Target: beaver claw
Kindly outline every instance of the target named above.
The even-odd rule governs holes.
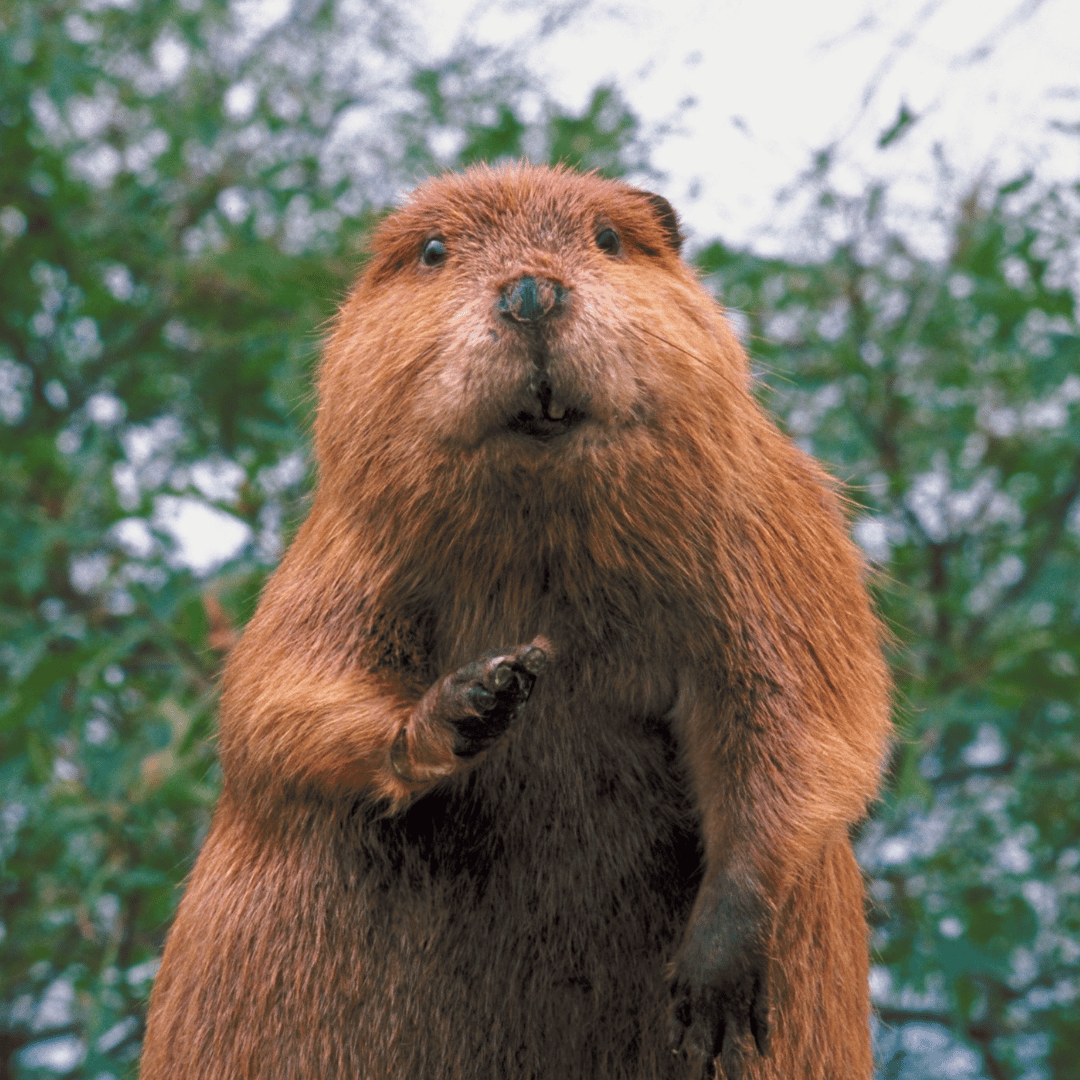
[[[685,1052],[691,1060],[700,1060],[706,1069],[717,1058],[721,1058],[727,1080],[739,1080],[744,1074],[748,1054],[767,1054],[769,1033],[768,1007],[759,977],[747,976],[737,985],[725,988],[713,981],[703,983],[677,979],[672,986],[671,1025],[671,1044],[675,1052]]]
[[[532,692],[537,676],[542,673],[548,663],[548,650],[538,641],[518,647],[509,653],[487,657],[463,666],[447,678],[444,685],[443,715],[457,735],[454,751],[459,757],[470,758],[486,749],[505,732],[511,723],[519,717]]]

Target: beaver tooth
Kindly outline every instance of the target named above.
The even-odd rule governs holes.
[[[549,419],[555,420],[559,420],[564,417],[566,410],[565,406],[561,404],[557,404],[553,401],[547,405],[546,414]]]

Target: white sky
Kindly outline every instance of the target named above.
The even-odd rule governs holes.
[[[568,27],[530,48],[530,63],[554,98],[580,111],[597,83],[614,81],[646,125],[675,119],[680,129],[659,141],[653,161],[666,177],[656,185],[675,202],[693,236],[770,246],[762,233],[774,215],[774,195],[808,165],[814,150],[837,143],[843,165],[838,178],[853,191],[863,190],[869,174],[902,181],[895,189],[915,209],[940,203],[932,150],[940,142],[956,172],[957,193],[979,178],[1011,178],[1033,163],[1042,179],[1080,179],[1080,0],[624,0],[618,3],[599,1]],[[421,0],[416,6],[432,56],[464,30],[482,42],[520,37],[536,24],[536,5],[492,0]],[[896,118],[902,100],[922,119],[904,138],[885,151],[876,150],[876,139]],[[1076,126],[1072,134],[1051,131],[1053,120]]]

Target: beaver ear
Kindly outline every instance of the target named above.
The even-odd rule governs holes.
[[[684,239],[677,214],[667,199],[660,195],[641,189],[634,189],[636,193],[648,203],[662,228],[669,246],[676,254],[680,253]]]

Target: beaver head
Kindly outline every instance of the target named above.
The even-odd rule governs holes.
[[[747,364],[720,311],[680,257],[681,237],[677,217],[665,198],[594,174],[521,165],[496,168],[480,167],[430,180],[381,223],[372,240],[372,256],[328,343],[321,379],[317,439],[323,470],[370,461],[382,471],[396,454],[418,456],[429,464],[449,453],[459,462],[474,462],[477,455],[502,467],[580,465],[581,459],[634,441],[710,430],[747,390]]]

